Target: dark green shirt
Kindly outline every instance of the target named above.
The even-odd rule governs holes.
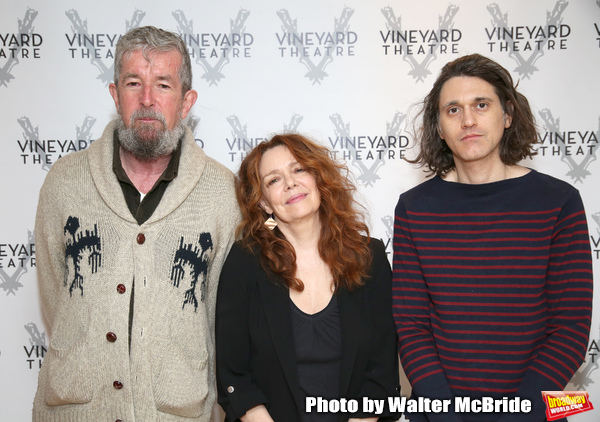
[[[129,209],[139,225],[143,224],[153,213],[160,201],[170,182],[177,176],[179,165],[181,150],[181,140],[172,155],[168,166],[144,198],[140,202],[140,193],[128,177],[121,163],[119,152],[120,144],[117,131],[114,132],[113,170],[119,182]]]

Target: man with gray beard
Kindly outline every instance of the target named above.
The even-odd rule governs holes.
[[[166,129],[166,121],[163,115],[159,112],[149,109],[144,110],[135,110],[131,117],[128,128],[120,117],[117,123],[118,136],[121,147],[139,159],[149,161],[154,160],[162,156],[169,155],[175,150],[181,137],[185,131],[185,127],[180,119],[172,130]],[[143,118],[158,120],[163,124],[163,128],[156,130],[152,128],[148,128],[145,134],[141,129],[137,130],[132,127],[134,122]]]
[[[204,153],[183,121],[199,96],[192,88],[191,62],[185,45],[179,35],[152,27],[132,29],[119,40],[115,53],[115,80],[108,86],[119,116],[88,149],[62,157],[52,166],[41,189],[36,219],[36,243],[37,269],[42,307],[51,341],[40,373],[33,411],[33,421],[209,421],[215,399],[214,350],[214,314],[216,290],[221,267],[234,239],[239,213],[234,192],[233,173]]]

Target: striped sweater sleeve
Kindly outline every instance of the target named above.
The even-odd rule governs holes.
[[[585,358],[588,343],[592,312],[592,293],[593,283],[591,250],[589,240],[589,234],[583,204],[580,196],[575,190],[558,216],[552,236],[550,254],[546,282],[546,300],[549,311],[546,326],[546,341],[539,349],[535,358],[529,365],[515,395],[532,400],[533,407],[531,414],[505,414],[498,422],[520,421],[525,422],[545,421],[545,407],[540,391],[548,391],[563,390]]]

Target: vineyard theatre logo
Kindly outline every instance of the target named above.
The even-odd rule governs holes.
[[[539,113],[544,123],[546,132],[538,134],[539,142],[536,146],[539,155],[544,156],[553,156],[560,157],[561,161],[567,164],[570,170],[565,174],[576,182],[582,182],[590,173],[587,168],[596,158],[599,143],[600,133],[600,129],[595,132],[592,130],[561,130],[560,125],[560,118],[554,118],[550,110],[544,109]]]
[[[19,280],[27,272],[29,268],[36,268],[34,234],[32,231],[28,231],[28,239],[27,243],[0,243],[0,288],[5,292],[7,296],[11,294],[16,296],[16,292],[23,286]]]
[[[593,256],[596,260],[600,260],[600,211],[592,214],[592,220],[596,226],[596,236],[591,234],[592,252]],[[590,234],[592,231],[590,226],[590,228]]]
[[[392,248],[393,230],[394,232],[393,223],[394,219],[391,215],[387,215],[383,217],[382,216],[381,220],[386,230],[386,239],[380,239],[384,242],[386,254],[389,256],[392,252]]]
[[[411,65],[410,75],[419,82],[423,82],[426,77],[431,74],[429,67],[433,61],[437,59],[438,55],[455,54],[459,53],[459,42],[462,38],[462,32],[454,27],[453,20],[459,9],[456,5],[449,5],[443,17],[439,17],[438,28],[413,28],[407,29],[401,25],[401,17],[396,17],[392,7],[381,9],[386,21],[387,30],[379,30],[383,43],[382,47],[385,56],[400,56]]]
[[[590,342],[588,347],[586,360],[574,375],[570,382],[574,386],[576,390],[586,390],[593,384],[592,375],[600,367],[600,326],[598,334],[595,339],[590,334]],[[592,258],[597,261],[600,260],[600,211],[592,213],[589,223],[589,228],[592,253]]]
[[[87,60],[98,69],[99,73],[98,78],[107,86],[113,81],[114,75],[114,58],[115,48],[121,34],[98,33],[90,32],[88,30],[87,20],[82,20],[76,10],[69,10],[65,13],[71,24],[72,34],[66,33],[65,35],[68,46],[69,55],[72,59],[83,60]],[[138,27],[145,15],[145,12],[135,10],[131,21],[126,21],[125,33],[131,29]]]
[[[23,140],[17,140],[20,158],[25,165],[40,165],[43,170],[48,171],[53,163],[61,157],[71,152],[79,151],[85,149],[92,143],[91,134],[92,128],[96,121],[96,119],[86,115],[82,126],[76,126],[76,130],[75,139],[41,139],[39,133],[39,128],[33,126],[29,118],[25,117],[18,119],[19,124],[23,130]]]
[[[250,151],[261,142],[269,140],[263,137],[248,137],[247,124],[242,124],[238,116],[233,115],[226,118],[232,129],[232,138],[226,138],[226,142],[229,150],[229,156],[232,162],[241,162]],[[291,118],[289,123],[284,125],[283,133],[297,133],[303,117],[295,113]]]
[[[42,56],[40,49],[43,42],[43,37],[39,34],[33,32],[33,22],[37,16],[38,12],[28,7],[23,20],[18,19],[18,28],[16,33],[8,33],[0,32],[0,60],[7,59],[0,67],[0,86],[7,86],[9,81],[15,78],[10,71],[18,64],[20,60],[33,59],[38,59]]]
[[[588,348],[588,359],[580,367],[571,379],[570,384],[577,390],[584,390],[590,388],[593,383],[592,375],[599,367],[599,363],[598,361],[600,357],[598,355],[600,351],[599,345],[600,341],[599,339],[591,339],[591,342]]]
[[[577,389],[584,389],[594,382],[591,379],[591,374],[597,370],[600,364],[600,326],[596,338],[592,338],[590,334],[590,342],[588,348],[588,353],[586,361],[584,363],[575,374],[571,382]],[[594,214],[600,219],[600,213]],[[600,227],[600,221],[596,222]],[[598,230],[598,234],[600,237],[600,230]]]
[[[598,41],[598,46],[600,49],[600,23],[596,22],[594,25],[596,32],[597,36],[596,40]],[[600,0],[596,0],[596,4],[600,9]]]
[[[570,381],[570,384],[577,390],[587,390],[594,382],[592,378],[592,374],[597,371],[600,365],[600,332],[598,337],[594,338],[590,334],[590,341],[587,352],[587,357],[585,361],[574,375]]]
[[[574,375],[570,382],[576,390],[587,390],[593,383],[592,374],[597,371],[600,365],[600,326],[598,334],[595,339],[590,334],[590,342],[588,347],[586,360]],[[592,258],[597,261],[600,260],[600,211],[591,215],[591,220],[588,219],[592,253]]]
[[[35,323],[30,323],[24,326],[24,327],[30,337],[29,342],[31,344],[23,346],[26,356],[26,361],[29,369],[41,369],[43,359],[47,351],[46,336],[45,332],[40,333],[39,329]]]
[[[201,119],[199,119],[201,118],[196,116],[190,115],[186,124],[190,129],[194,137],[196,143],[202,148],[204,148],[204,142],[202,139],[196,138],[196,129]]]
[[[553,52],[567,49],[568,38],[571,33],[571,27],[563,22],[563,13],[568,5],[568,0],[558,0],[552,12],[548,11],[546,15],[546,22],[541,24],[510,26],[508,22],[507,13],[502,13],[498,4],[491,4],[487,8],[492,17],[492,27],[485,28],[488,49],[490,53],[505,52],[517,63],[516,71],[521,77],[529,78],[534,72],[538,70],[535,66],[536,61],[544,54],[544,49],[549,52]]]
[[[386,123],[386,134],[354,135],[350,133],[350,123],[346,124],[338,113],[329,117],[333,124],[335,136],[328,138],[331,153],[334,159],[350,162],[360,173],[357,178],[359,182],[367,186],[373,186],[380,178],[377,174],[378,170],[385,164],[385,160],[402,159],[410,141],[407,136],[401,134],[401,127],[406,115],[397,112],[391,123]]]
[[[250,33],[245,32],[245,24],[250,12],[241,8],[235,19],[231,20],[228,33],[195,33],[192,20],[188,20],[180,9],[172,14],[177,22],[179,31],[188,48],[191,60],[202,66],[204,72],[201,77],[207,81],[210,86],[216,85],[225,77],[221,70],[232,60],[245,59],[251,58],[252,48],[254,41],[254,36]]]
[[[279,10],[277,14],[282,23],[282,33],[275,33],[278,44],[278,50],[281,58],[287,58],[298,59],[309,71],[304,75],[314,84],[321,83],[328,74],[325,69],[335,58],[355,56],[355,45],[358,39],[358,33],[349,30],[349,21],[355,10],[345,7],[339,18],[335,18],[333,31],[326,31],[322,30],[299,32],[296,18],[292,19],[288,11],[284,9]]]

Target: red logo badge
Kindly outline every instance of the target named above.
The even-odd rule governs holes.
[[[558,419],[575,414],[584,412],[593,409],[593,406],[589,400],[589,394],[586,392],[573,392],[551,391],[542,392],[543,399],[546,404],[546,416],[548,421],[552,421]]]

